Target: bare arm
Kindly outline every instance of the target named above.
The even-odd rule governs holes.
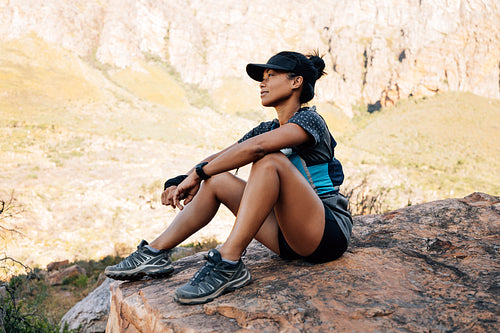
[[[298,125],[292,123],[288,123],[279,128],[260,135],[256,136],[241,143],[230,146],[219,154],[206,165],[203,169],[206,174],[211,176],[220,173],[241,167],[257,160],[267,154],[278,151],[285,148],[298,146],[312,140],[305,130]]]
[[[269,153],[276,152],[283,148],[294,147],[308,142],[312,139],[304,129],[297,125],[292,123],[288,123],[275,130],[256,136],[241,143],[232,145],[220,152],[211,156],[203,161],[210,162],[204,166],[203,171],[209,176],[214,175],[241,167],[257,160]],[[177,187],[173,196],[173,206],[183,209],[179,202],[181,198],[185,198],[185,204],[189,203],[198,191],[201,180],[192,168],[188,177]]]

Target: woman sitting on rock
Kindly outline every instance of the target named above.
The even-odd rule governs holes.
[[[275,107],[277,119],[262,123],[246,134],[236,143],[202,161],[185,175],[168,180],[161,198],[162,204],[179,208],[180,212],[166,230],[150,244],[143,240],[135,252],[118,264],[106,268],[105,273],[110,278],[122,280],[135,280],[146,276],[155,277],[168,275],[174,270],[168,255],[169,251],[210,222],[222,203],[236,216],[231,233],[221,246],[208,252],[205,265],[187,283],[176,290],[175,300],[183,304],[196,304],[210,301],[227,291],[231,291],[247,284],[252,277],[240,257],[254,238],[284,259],[300,259],[316,263],[326,262],[337,259],[346,251],[351,234],[352,218],[347,209],[348,200],[338,192],[344,177],[340,162],[333,157],[336,144],[323,118],[316,112],[315,107],[303,107],[314,95],[315,82],[324,74],[325,62],[317,55],[305,55],[289,51],[276,54],[265,64],[248,64],[246,70],[249,76],[260,83],[262,106]],[[253,164],[247,182],[228,172],[248,164]]]

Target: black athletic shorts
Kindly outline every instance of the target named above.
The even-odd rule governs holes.
[[[325,226],[322,239],[316,250],[310,256],[300,256],[289,246],[284,237],[280,228],[278,232],[278,237],[280,253],[280,257],[286,260],[301,259],[315,263],[319,263],[331,261],[339,258],[347,249],[348,243],[345,236],[332,215],[331,211],[325,206]]]

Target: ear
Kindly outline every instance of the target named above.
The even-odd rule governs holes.
[[[297,89],[301,87],[303,83],[303,77],[301,76],[297,76],[292,79],[292,89]]]

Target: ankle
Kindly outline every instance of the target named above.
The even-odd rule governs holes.
[[[223,257],[221,257],[222,262],[223,262],[233,265],[237,265],[239,261],[240,260],[233,261],[235,260],[229,260]]]
[[[147,247],[151,252],[156,253],[160,253],[161,251],[161,250],[154,247],[150,245],[146,245],[146,249]]]
[[[165,250],[165,248],[161,243],[156,240],[155,240],[148,244],[148,247],[150,247],[159,251],[164,250]]]
[[[218,250],[220,254],[223,261],[230,263],[237,264],[241,257],[241,254],[238,255],[223,248],[223,246],[218,249]]]

